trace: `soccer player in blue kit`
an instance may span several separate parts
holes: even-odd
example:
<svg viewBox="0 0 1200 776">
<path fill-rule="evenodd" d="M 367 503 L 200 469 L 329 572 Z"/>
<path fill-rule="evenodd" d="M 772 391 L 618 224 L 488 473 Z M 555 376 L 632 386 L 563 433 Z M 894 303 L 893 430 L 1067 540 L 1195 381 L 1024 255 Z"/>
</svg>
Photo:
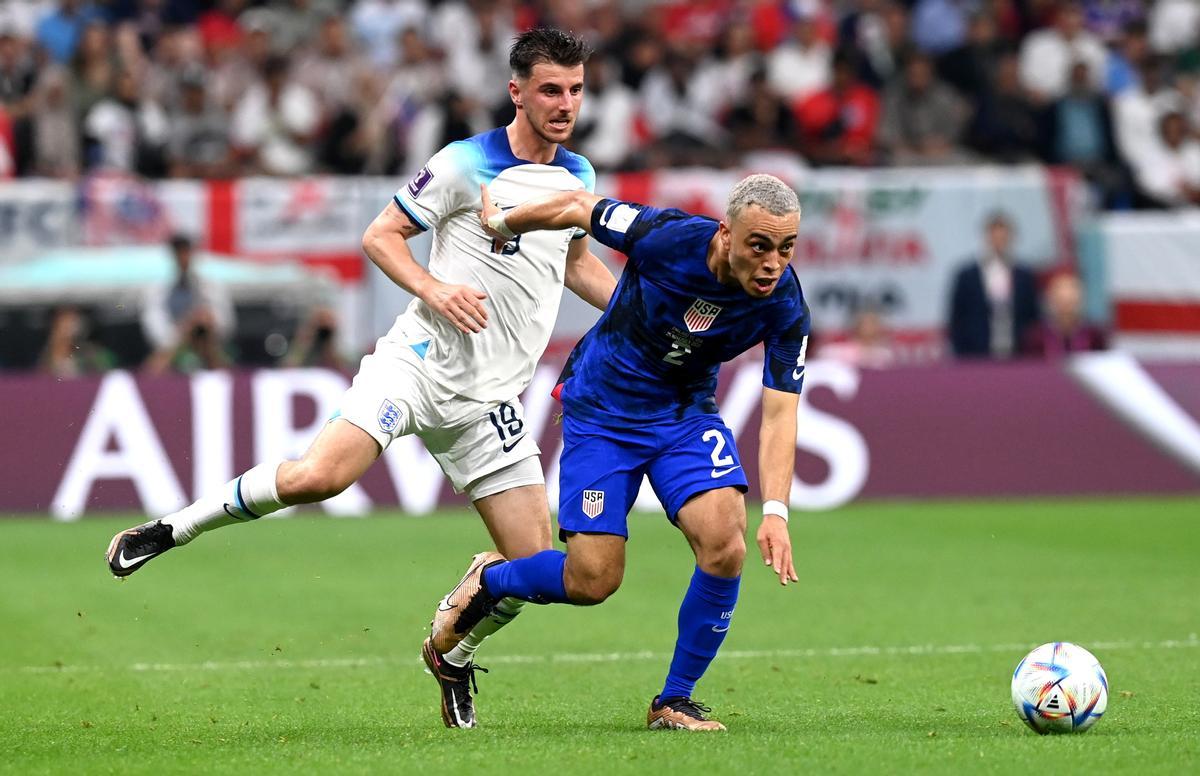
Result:
<svg viewBox="0 0 1200 776">
<path fill-rule="evenodd" d="M 719 366 L 761 342 L 765 344 L 759 464 L 763 517 L 756 539 L 763 558 L 784 584 L 798 580 L 792 560 L 786 505 L 794 471 L 797 403 L 803 382 L 809 315 L 795 271 L 789 266 L 801 214 L 795 191 L 770 175 L 751 175 L 733 187 L 723 221 L 599 197 L 584 190 L 552 194 L 500 212 L 483 191 L 481 220 L 499 240 L 529 231 L 577 227 L 630 259 L 606 311 L 570 354 L 557 390 L 564 412 L 558 521 L 568 551 L 548 550 L 512 562 L 493 552 L 477 554 L 461 583 L 440 602 L 433 624 L 433 641 L 453 645 L 504 596 L 539 603 L 599 604 L 617 590 L 623 578 L 628 515 L 646 474 L 669 519 L 683 532 L 695 554 L 697 565 L 679 611 L 677 645 L 663 689 L 651 702 L 647 722 L 651 729 L 725 730 L 691 694 L 718 651 L 734 614 L 745 551 L 747 482 L 732 434 L 719 415 L 715 395 Z"/>
</svg>

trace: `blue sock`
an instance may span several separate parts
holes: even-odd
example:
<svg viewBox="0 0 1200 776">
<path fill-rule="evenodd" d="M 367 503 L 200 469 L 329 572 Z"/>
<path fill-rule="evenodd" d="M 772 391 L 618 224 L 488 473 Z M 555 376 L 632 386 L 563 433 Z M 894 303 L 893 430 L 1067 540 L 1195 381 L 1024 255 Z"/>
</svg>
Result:
<svg viewBox="0 0 1200 776">
<path fill-rule="evenodd" d="M 697 682 L 715 657 L 726 635 L 737 600 L 741 577 L 726 578 L 710 575 L 697 567 L 681 606 L 678 619 L 678 637 L 669 672 L 660 698 L 690 697 Z"/>
<path fill-rule="evenodd" d="M 532 556 L 502 563 L 485 569 L 483 577 L 488 593 L 494 598 L 511 597 L 539 604 L 556 603 L 569 603 L 563 579 L 566 554 L 557 550 L 545 550 Z"/>
</svg>

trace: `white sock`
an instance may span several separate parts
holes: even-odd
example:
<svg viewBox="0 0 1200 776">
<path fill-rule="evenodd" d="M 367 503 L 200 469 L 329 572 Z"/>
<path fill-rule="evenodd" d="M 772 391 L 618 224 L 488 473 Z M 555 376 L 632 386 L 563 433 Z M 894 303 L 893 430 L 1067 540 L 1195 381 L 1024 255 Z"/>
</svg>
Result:
<svg viewBox="0 0 1200 776">
<path fill-rule="evenodd" d="M 477 624 L 462 640 L 459 644 L 443 656 L 448 663 L 457 667 L 462 667 L 472 662 L 475 652 L 486 638 L 514 619 L 525 604 L 523 600 L 512 598 L 503 598 L 496 606 L 492 613 Z"/>
<path fill-rule="evenodd" d="M 279 499 L 276 487 L 276 473 L 282 461 L 260 464 L 224 485 L 218 492 L 204 496 L 191 505 L 160 520 L 170 527 L 177 547 L 189 542 L 201 533 L 227 525 L 256 519 L 286 507 Z"/>
</svg>

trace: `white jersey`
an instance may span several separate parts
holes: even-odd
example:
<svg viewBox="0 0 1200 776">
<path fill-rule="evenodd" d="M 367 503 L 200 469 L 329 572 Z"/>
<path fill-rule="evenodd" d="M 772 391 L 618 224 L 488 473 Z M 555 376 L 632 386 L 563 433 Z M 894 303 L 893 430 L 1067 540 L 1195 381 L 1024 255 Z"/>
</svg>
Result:
<svg viewBox="0 0 1200 776">
<path fill-rule="evenodd" d="M 588 160 L 559 146 L 552 163 L 540 165 L 514 157 L 504 126 L 468 139 L 450 144 L 434 155 L 416 177 L 397 192 L 393 200 L 419 228 L 435 230 L 428 272 L 443 283 L 468 285 L 487 294 L 488 325 L 481 333 L 465 334 L 416 298 L 386 337 L 403 342 L 415 323 L 429 333 L 429 342 L 411 346 L 423 357 L 429 376 L 465 397 L 481 401 L 504 401 L 517 397 L 528 384 L 551 335 L 557 315 L 565 273 L 565 260 L 571 240 L 586 235 L 573 229 L 524 233 L 502 246 L 483 231 L 478 216 L 481 206 L 480 183 L 487 184 L 492 202 L 504 209 L 550 193 L 594 188 L 595 173 Z"/>
</svg>

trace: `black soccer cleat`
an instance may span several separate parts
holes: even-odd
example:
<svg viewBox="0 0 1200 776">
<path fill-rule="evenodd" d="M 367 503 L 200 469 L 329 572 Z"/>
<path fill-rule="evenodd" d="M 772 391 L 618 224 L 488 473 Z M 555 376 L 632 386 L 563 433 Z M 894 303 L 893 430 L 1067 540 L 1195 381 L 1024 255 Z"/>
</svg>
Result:
<svg viewBox="0 0 1200 776">
<path fill-rule="evenodd" d="M 434 649 L 430 638 L 425 638 L 422 649 L 422 657 L 432 675 L 438 683 L 441 694 L 441 717 L 447 728 L 476 728 L 476 720 L 472 696 L 472 691 L 477 695 L 478 691 L 475 676 L 476 671 L 487 673 L 487 669 L 471 663 L 463 667 L 452 666 Z"/>
<path fill-rule="evenodd" d="M 106 557 L 111 574 L 119 578 L 128 576 L 154 558 L 176 546 L 171 527 L 156 520 L 123 531 L 114 536 L 107 550 Z"/>
</svg>

